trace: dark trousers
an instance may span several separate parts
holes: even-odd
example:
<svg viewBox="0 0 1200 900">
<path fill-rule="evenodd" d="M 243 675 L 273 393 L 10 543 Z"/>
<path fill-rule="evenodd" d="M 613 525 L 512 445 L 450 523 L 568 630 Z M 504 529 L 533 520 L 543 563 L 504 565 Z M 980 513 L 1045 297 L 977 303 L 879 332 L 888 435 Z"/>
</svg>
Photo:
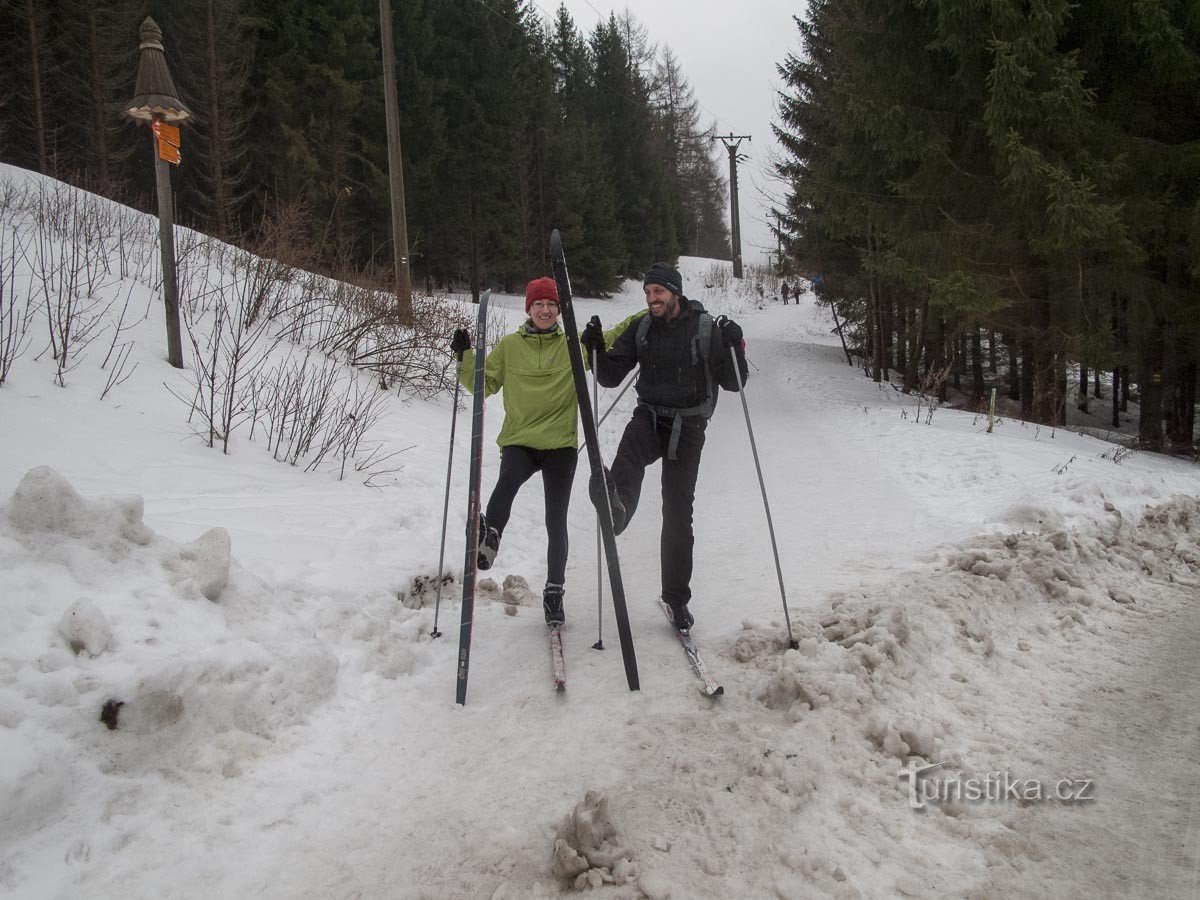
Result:
<svg viewBox="0 0 1200 900">
<path fill-rule="evenodd" d="M 693 569 L 693 511 L 695 491 L 707 420 L 697 416 L 684 418 L 675 460 L 667 458 L 673 420 L 662 415 L 657 418 L 648 410 L 639 407 L 626 427 L 611 467 L 611 474 L 626 511 L 627 520 L 631 519 L 638 505 L 646 468 L 655 461 L 662 459 L 662 477 L 663 523 L 660 544 L 662 597 L 670 606 L 682 606 L 691 600 L 690 581 Z"/>
<path fill-rule="evenodd" d="M 548 539 L 547 562 L 547 581 L 558 584 L 565 584 L 565 571 L 568 554 L 568 535 L 567 518 L 572 484 L 577 462 L 577 453 L 574 447 L 539 450 L 521 446 L 510 445 L 502 448 L 500 472 L 497 483 L 489 499 L 485 515 L 488 524 L 502 534 L 511 514 L 512 505 L 521 486 L 537 471 L 542 471 L 545 500 L 545 520 Z"/>
</svg>

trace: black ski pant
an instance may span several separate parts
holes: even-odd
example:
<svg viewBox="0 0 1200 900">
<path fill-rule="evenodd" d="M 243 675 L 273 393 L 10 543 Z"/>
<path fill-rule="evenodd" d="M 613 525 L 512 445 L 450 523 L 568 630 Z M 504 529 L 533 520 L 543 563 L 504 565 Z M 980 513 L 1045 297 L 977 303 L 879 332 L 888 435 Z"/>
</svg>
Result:
<svg viewBox="0 0 1200 900">
<path fill-rule="evenodd" d="M 611 467 L 611 475 L 626 511 L 626 521 L 631 520 L 639 502 L 646 467 L 662 459 L 661 481 L 663 513 L 660 553 L 662 595 L 665 602 L 674 607 L 685 605 L 691 600 L 690 581 L 693 569 L 693 512 L 695 491 L 707 420 L 699 416 L 684 417 L 675 459 L 667 458 L 674 419 L 664 416 L 656 416 L 649 410 L 639 407 L 626 427 Z"/>
<path fill-rule="evenodd" d="M 545 518 L 548 541 L 547 560 L 547 581 L 557 584 L 565 584 L 565 571 L 568 554 L 568 510 L 573 479 L 577 462 L 577 452 L 574 446 L 544 450 L 514 445 L 502 447 L 500 473 L 497 483 L 489 499 L 486 511 L 487 524 L 502 534 L 509 520 L 513 503 L 521 486 L 538 470 L 542 473 L 545 501 Z"/>
</svg>

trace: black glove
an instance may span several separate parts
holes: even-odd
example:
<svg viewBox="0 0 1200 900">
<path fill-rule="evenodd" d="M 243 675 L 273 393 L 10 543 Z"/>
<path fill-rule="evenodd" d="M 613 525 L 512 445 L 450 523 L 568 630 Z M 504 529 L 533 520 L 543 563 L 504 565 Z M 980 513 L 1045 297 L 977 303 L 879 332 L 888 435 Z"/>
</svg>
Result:
<svg viewBox="0 0 1200 900">
<path fill-rule="evenodd" d="M 738 347 L 742 344 L 743 338 L 743 333 L 741 327 L 734 321 L 723 316 L 718 323 L 723 347 L 727 349 L 733 347 Z"/>
<path fill-rule="evenodd" d="M 469 334 L 466 329 L 460 328 L 454 331 L 450 347 L 452 353 L 459 356 L 467 350 L 471 349 L 471 342 Z"/>
<path fill-rule="evenodd" d="M 594 354 L 604 353 L 605 349 L 605 344 L 602 326 L 598 316 L 593 316 L 583 330 L 580 341 L 582 345 Z"/>
</svg>

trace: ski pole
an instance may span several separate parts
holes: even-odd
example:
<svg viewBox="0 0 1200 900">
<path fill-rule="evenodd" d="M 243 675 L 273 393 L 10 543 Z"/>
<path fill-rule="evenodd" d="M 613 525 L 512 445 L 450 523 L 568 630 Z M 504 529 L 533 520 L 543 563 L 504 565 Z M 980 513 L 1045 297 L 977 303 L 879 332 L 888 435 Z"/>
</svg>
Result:
<svg viewBox="0 0 1200 900">
<path fill-rule="evenodd" d="M 457 370 L 461 365 L 463 355 L 460 351 L 455 357 L 458 364 L 455 373 L 455 388 L 452 409 L 452 422 L 450 436 L 449 456 L 447 469 L 446 484 L 439 556 L 437 590 L 435 604 L 435 620 L 431 637 L 436 639 L 442 634 L 438 629 L 438 621 L 443 582 L 443 568 L 448 516 L 448 511 L 454 450 L 457 409 L 457 405 L 460 394 L 460 383 Z"/>
<path fill-rule="evenodd" d="M 603 650 L 602 624 L 603 620 L 603 556 L 602 539 L 599 509 L 596 513 L 597 530 L 596 535 L 597 584 L 598 640 L 592 645 L 592 649 Z M 593 416 L 598 409 L 599 395 L 599 387 L 596 372 L 596 359 L 594 349 L 590 355 L 590 360 L 592 375 L 593 399 Z M 602 419 L 597 421 L 597 430 L 600 423 Z"/>
<path fill-rule="evenodd" d="M 638 369 L 635 367 L 619 393 L 602 416 L 596 422 L 597 429 L 604 422 L 626 392 L 636 379 Z M 585 445 L 582 444 L 577 447 L 577 453 L 582 451 Z"/>
<path fill-rule="evenodd" d="M 764 504 L 784 612 L 790 649 L 798 649 L 798 643 L 793 636 L 780 561 L 768 499 L 746 399 L 735 347 L 729 347 L 731 358 L 737 380 L 753 456 Z"/>
</svg>

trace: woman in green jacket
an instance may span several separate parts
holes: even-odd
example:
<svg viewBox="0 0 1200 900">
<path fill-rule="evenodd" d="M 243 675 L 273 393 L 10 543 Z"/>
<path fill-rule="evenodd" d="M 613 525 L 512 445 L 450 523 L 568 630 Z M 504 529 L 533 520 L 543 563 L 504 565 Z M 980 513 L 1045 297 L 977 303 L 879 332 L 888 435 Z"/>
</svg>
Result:
<svg viewBox="0 0 1200 900">
<path fill-rule="evenodd" d="M 559 625 L 564 622 L 563 596 L 568 548 L 567 514 L 577 459 L 577 400 L 565 335 L 559 323 L 559 302 L 555 280 L 546 277 L 533 280 L 527 285 L 525 307 L 529 317 L 518 330 L 501 338 L 485 359 L 485 389 L 487 397 L 504 388 L 504 420 L 497 442 L 501 448 L 500 475 L 480 522 L 481 534 L 478 563 L 480 569 L 489 569 L 495 557 L 517 493 L 534 472 L 541 471 L 545 497 L 545 517 L 548 540 L 547 579 L 543 595 L 546 624 Z M 470 390 L 473 386 L 474 356 L 466 330 L 456 330 L 451 346 L 452 352 L 464 352 L 458 377 Z"/>
</svg>

